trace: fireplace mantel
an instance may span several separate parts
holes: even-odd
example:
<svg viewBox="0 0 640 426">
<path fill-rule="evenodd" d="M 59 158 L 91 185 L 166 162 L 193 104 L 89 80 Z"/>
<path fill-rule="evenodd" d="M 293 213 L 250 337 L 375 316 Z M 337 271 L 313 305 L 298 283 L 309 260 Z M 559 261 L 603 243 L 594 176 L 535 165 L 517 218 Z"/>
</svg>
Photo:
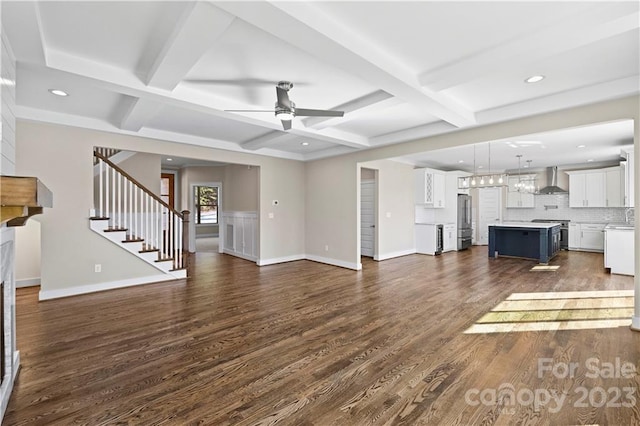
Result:
<svg viewBox="0 0 640 426">
<path fill-rule="evenodd" d="M 1 225 L 5 224 L 9 227 L 18 226 L 23 226 L 31 216 L 42 213 L 44 207 L 52 207 L 53 196 L 51 191 L 39 180 L 35 177 L 0 176 L 0 215 Z"/>
</svg>

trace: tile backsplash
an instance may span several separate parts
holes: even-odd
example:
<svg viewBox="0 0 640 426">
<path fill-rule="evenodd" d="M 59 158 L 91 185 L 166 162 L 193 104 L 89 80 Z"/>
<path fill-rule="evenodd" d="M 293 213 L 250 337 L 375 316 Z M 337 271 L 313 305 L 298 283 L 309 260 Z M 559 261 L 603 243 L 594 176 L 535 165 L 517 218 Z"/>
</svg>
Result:
<svg viewBox="0 0 640 426">
<path fill-rule="evenodd" d="M 553 195 L 536 195 L 534 198 L 535 204 L 535 208 L 516 208 L 504 209 L 503 216 L 503 221 L 529 221 L 535 219 L 566 219 L 576 222 L 625 222 L 625 208 L 569 208 L 569 194 L 555 194 Z"/>
</svg>

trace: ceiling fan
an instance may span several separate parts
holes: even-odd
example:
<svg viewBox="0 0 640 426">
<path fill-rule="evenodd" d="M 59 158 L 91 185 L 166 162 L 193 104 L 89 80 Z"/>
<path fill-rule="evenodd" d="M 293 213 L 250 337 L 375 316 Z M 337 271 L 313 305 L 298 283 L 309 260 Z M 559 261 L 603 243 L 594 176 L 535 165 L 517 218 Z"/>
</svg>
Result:
<svg viewBox="0 0 640 426">
<path fill-rule="evenodd" d="M 274 112 L 276 117 L 281 120 L 284 130 L 288 130 L 292 128 L 291 121 L 295 116 L 312 116 L 335 117 L 344 117 L 344 111 L 326 110 L 300 108 L 296 107 L 294 102 L 289 99 L 288 92 L 293 87 L 293 83 L 286 81 L 280 81 L 276 86 L 277 101 L 274 110 L 224 110 L 231 112 Z"/>
</svg>

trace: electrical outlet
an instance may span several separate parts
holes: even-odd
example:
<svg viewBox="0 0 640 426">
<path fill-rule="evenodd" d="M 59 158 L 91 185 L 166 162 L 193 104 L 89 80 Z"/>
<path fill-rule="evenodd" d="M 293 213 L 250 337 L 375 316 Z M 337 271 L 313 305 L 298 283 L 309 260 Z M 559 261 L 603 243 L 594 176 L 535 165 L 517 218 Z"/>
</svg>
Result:
<svg viewBox="0 0 640 426">
<path fill-rule="evenodd" d="M 95 264 L 94 268 L 94 272 L 99 273 L 101 272 L 101 264 Z"/>
</svg>

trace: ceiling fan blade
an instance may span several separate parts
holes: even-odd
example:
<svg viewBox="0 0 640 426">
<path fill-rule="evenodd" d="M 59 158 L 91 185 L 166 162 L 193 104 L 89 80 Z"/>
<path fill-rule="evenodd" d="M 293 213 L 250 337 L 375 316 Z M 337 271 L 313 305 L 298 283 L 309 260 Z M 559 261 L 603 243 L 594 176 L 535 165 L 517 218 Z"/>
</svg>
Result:
<svg viewBox="0 0 640 426">
<path fill-rule="evenodd" d="M 242 110 L 228 109 L 230 110 L 225 110 L 223 111 L 230 112 L 268 112 L 275 113 L 275 110 Z"/>
<path fill-rule="evenodd" d="M 295 116 L 315 116 L 338 117 L 344 117 L 344 111 L 322 110 L 313 109 L 295 108 Z"/>
<path fill-rule="evenodd" d="M 273 81 L 254 78 L 243 78 L 239 79 L 188 79 L 182 80 L 187 83 L 200 84 L 223 85 L 230 85 L 253 86 L 257 86 L 270 85 L 274 83 Z"/>
<path fill-rule="evenodd" d="M 277 96 L 278 102 L 278 106 L 280 106 L 289 110 L 292 108 L 291 102 L 288 96 L 288 91 L 277 86 L 276 87 Z"/>
<path fill-rule="evenodd" d="M 289 130 L 293 127 L 292 126 L 291 120 L 281 120 L 284 130 Z"/>
</svg>

